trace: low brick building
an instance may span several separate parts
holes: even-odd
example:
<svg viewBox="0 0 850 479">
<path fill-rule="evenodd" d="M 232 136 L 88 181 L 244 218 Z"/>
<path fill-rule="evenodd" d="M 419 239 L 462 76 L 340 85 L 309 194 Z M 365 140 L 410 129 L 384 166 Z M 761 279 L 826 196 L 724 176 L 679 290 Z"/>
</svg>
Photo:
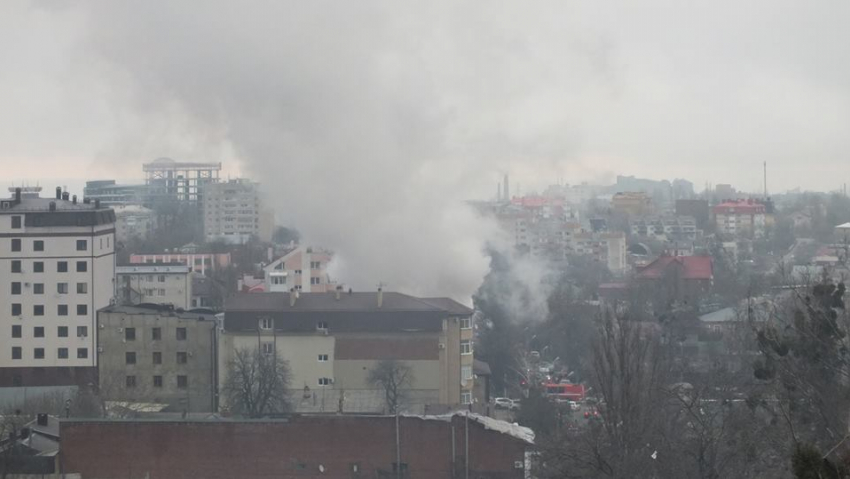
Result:
<svg viewBox="0 0 850 479">
<path fill-rule="evenodd" d="M 80 473 L 82 479 L 96 478 L 157 479 L 182 478 L 228 479 L 281 478 L 322 478 L 326 479 L 379 478 L 431 479 L 468 477 L 479 479 L 523 479 L 530 468 L 533 434 L 529 429 L 481 416 L 459 414 L 441 416 L 301 416 L 278 420 L 244 421 L 219 420 L 189 421 L 64 420 L 61 424 L 61 444 L 60 462 L 63 473 Z M 399 466 L 404 474 L 396 473 Z"/>
</svg>

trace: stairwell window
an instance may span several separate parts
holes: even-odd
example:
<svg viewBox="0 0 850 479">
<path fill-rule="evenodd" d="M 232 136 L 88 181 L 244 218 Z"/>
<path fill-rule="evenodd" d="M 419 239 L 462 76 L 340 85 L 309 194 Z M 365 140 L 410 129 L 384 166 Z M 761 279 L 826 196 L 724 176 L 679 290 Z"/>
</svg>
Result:
<svg viewBox="0 0 850 479">
<path fill-rule="evenodd" d="M 472 341 L 468 340 L 462 340 L 460 343 L 460 351 L 462 355 L 468 355 L 473 353 Z"/>
<path fill-rule="evenodd" d="M 472 329 L 471 322 L 471 318 L 466 317 L 468 318 L 461 318 L 460 321 L 460 327 L 465 330 Z"/>
<path fill-rule="evenodd" d="M 270 318 L 261 318 L 259 321 L 259 328 L 262 330 L 269 330 L 273 329 L 273 320 Z"/>
<path fill-rule="evenodd" d="M 274 353 L 274 344 L 270 342 L 264 342 L 266 343 L 262 343 L 262 353 L 266 355 L 270 355 Z"/>
</svg>

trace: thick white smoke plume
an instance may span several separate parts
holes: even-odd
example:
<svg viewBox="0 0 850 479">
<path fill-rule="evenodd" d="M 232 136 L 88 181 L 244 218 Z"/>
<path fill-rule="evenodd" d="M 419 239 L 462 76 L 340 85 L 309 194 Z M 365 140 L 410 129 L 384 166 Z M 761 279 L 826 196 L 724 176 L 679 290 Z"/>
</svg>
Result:
<svg viewBox="0 0 850 479">
<path fill-rule="evenodd" d="M 576 47 L 574 34 L 561 34 L 562 25 L 547 18 L 545 8 L 530 13 L 525 7 L 510 10 L 488 3 L 486 10 L 459 3 L 333 2 L 257 2 L 247 4 L 230 2 L 172 2 L 127 4 L 108 2 L 81 5 L 86 21 L 83 57 L 130 91 L 135 109 L 150 118 L 174 117 L 174 131 L 197 139 L 185 144 L 205 147 L 167 154 L 185 160 L 209 160 L 210 149 L 231 150 L 243 163 L 242 172 L 262 182 L 282 221 L 301 230 L 307 242 L 336 250 L 340 260 L 334 270 L 338 278 L 359 289 L 374 289 L 380 281 L 390 289 L 420 294 L 441 294 L 467 300 L 479 285 L 488 265 L 483 242 L 499 240 L 494 223 L 477 217 L 464 201 L 478 192 L 488 196 L 501 172 L 510 170 L 547 172 L 557 163 L 570 159 L 575 139 L 570 135 L 572 113 L 550 103 L 561 89 L 581 89 L 598 69 L 598 52 Z M 565 60 L 577 76 L 565 75 Z"/>
</svg>

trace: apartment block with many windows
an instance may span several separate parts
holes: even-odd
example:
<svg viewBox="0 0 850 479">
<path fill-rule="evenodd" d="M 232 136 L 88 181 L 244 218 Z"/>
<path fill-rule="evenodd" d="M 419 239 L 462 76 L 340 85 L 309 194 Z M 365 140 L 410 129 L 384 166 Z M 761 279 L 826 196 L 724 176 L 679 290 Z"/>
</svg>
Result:
<svg viewBox="0 0 850 479">
<path fill-rule="evenodd" d="M 226 182 L 206 184 L 204 191 L 204 232 L 207 241 L 223 240 L 229 243 L 241 244 L 246 242 L 253 236 L 263 241 L 271 241 L 274 220 L 273 215 L 264 205 L 258 184 L 245 179 L 234 179 Z"/>
<path fill-rule="evenodd" d="M 208 412 L 215 410 L 216 368 L 216 319 L 214 315 L 178 311 L 166 306 L 147 305 L 143 307 L 113 306 L 98 311 L 98 358 L 99 386 L 102 396 L 110 401 L 153 403 L 164 405 L 166 411 Z"/>
<path fill-rule="evenodd" d="M 0 333 L 4 339 L 0 353 L 0 386 L 59 386 L 90 383 L 97 365 L 95 316 L 98 309 L 109 305 L 114 293 L 115 247 L 114 213 L 97 202 L 80 201 L 57 189 L 55 198 L 40 198 L 40 188 L 16 189 L 13 198 L 0 201 L 0 276 L 5 284 L 0 285 Z"/>
</svg>

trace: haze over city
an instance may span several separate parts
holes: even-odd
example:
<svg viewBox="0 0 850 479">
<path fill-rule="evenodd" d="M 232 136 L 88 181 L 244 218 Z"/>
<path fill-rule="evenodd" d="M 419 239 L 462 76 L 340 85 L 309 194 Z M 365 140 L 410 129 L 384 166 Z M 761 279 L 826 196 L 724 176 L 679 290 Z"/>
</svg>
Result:
<svg viewBox="0 0 850 479">
<path fill-rule="evenodd" d="M 190 1 L 35 0 L 0 2 L 0 394 L 0 477 L 69 479 L 336 477 L 387 479 L 651 479 L 850 478 L 850 317 L 846 282 L 850 279 L 850 34 L 848 1 L 751 0 L 606 2 L 597 0 L 485 1 Z"/>
</svg>

